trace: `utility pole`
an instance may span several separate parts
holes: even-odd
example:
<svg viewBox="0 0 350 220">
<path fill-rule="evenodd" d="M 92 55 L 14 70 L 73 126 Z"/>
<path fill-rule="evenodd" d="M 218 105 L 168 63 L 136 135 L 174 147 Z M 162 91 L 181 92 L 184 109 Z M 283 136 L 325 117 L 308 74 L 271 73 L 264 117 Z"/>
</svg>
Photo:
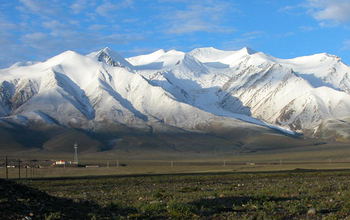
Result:
<svg viewBox="0 0 350 220">
<path fill-rule="evenodd" d="M 34 162 L 30 161 L 30 175 L 32 179 L 33 177 L 33 163 Z"/>
<path fill-rule="evenodd" d="M 75 162 L 78 166 L 78 145 L 76 142 L 74 145 L 75 154 L 74 152 L 74 164 Z"/>
<path fill-rule="evenodd" d="M 21 170 L 20 169 L 21 165 L 21 161 L 22 160 L 18 159 L 18 178 L 21 179 L 21 172 L 20 174 Z"/>
<path fill-rule="evenodd" d="M 8 159 L 6 155 L 5 160 L 6 174 L 6 179 L 8 179 Z"/>
<path fill-rule="evenodd" d="M 30 165 L 31 163 L 31 170 L 30 168 L 31 175 L 32 180 L 34 177 L 35 165 L 33 161 L 31 161 Z"/>
</svg>

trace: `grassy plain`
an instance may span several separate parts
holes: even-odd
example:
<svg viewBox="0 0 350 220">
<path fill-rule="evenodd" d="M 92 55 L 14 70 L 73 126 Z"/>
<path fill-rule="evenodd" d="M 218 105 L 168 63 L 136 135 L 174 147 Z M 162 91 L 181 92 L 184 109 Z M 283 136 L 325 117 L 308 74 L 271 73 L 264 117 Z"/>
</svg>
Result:
<svg viewBox="0 0 350 220">
<path fill-rule="evenodd" d="M 287 162 L 279 161 L 264 163 L 266 162 L 256 163 L 240 163 L 228 161 L 191 162 L 181 161 L 173 161 L 172 163 L 168 161 L 120 161 L 119 167 L 117 167 L 111 162 L 109 163 L 109 167 L 107 167 L 107 163 L 102 163 L 100 167 L 93 167 L 89 168 L 79 167 L 56 167 L 30 168 L 26 169 L 22 167 L 20 171 L 20 176 L 22 179 L 41 178 L 74 177 L 112 176 L 160 174 L 178 174 L 201 173 L 216 173 L 239 172 L 251 172 L 286 171 L 300 169 L 317 170 L 350 169 L 350 162 L 329 162 L 325 161 L 301 162 Z M 19 168 L 8 168 L 8 176 L 12 179 L 18 179 L 19 175 Z M 0 178 L 6 178 L 5 168 L 0 168 Z"/>
<path fill-rule="evenodd" d="M 27 216 L 29 219 L 181 219 L 350 219 L 350 151 L 349 144 L 318 144 L 291 148 L 252 149 L 248 152 L 227 151 L 217 148 L 204 152 L 189 151 L 185 152 L 144 151 L 136 149 L 130 152 L 122 150 L 79 154 L 80 163 L 100 166 L 87 168 L 79 167 L 52 167 L 48 165 L 40 168 L 21 168 L 20 172 L 22 180 L 18 180 L 18 168 L 9 168 L 9 176 L 13 181 L 0 180 L 0 219 L 21 219 Z M 0 155 L 0 165 L 4 162 L 3 158 L 8 155 L 12 165 L 16 165 L 16 160 L 21 158 L 22 164 L 34 160 L 72 160 L 72 153 L 56 153 L 39 151 Z M 0 168 L 0 178 L 5 178 L 5 167 Z"/>
<path fill-rule="evenodd" d="M 0 213 L 3 219 L 19 219 L 29 215 L 34 219 L 168 219 L 326 219 L 345 219 L 350 217 L 350 170 L 344 170 L 315 171 L 299 170 L 293 171 L 236 173 L 177 175 L 121 176 L 78 178 L 67 178 L 24 180 L 13 182 L 0 181 Z"/>
<path fill-rule="evenodd" d="M 27 169 L 21 168 L 21 177 L 33 177 L 37 178 L 50 177 L 87 176 L 142 174 L 184 173 L 223 172 L 264 171 L 303 169 L 346 169 L 350 168 L 350 147 L 346 144 L 324 144 L 322 145 L 316 145 L 283 149 L 275 149 L 271 150 L 265 149 L 260 151 L 247 153 L 227 152 L 221 152 L 216 149 L 210 152 L 201 153 L 189 152 L 175 152 L 145 151 L 141 152 L 135 151 L 130 152 L 122 151 L 113 151 L 79 154 L 81 164 L 96 165 L 100 167 L 80 168 L 57 168 L 50 166 L 50 162 L 46 162 L 46 165 L 41 168 L 34 168 L 34 174 L 32 168 Z M 8 156 L 11 165 L 17 166 L 17 159 L 22 159 L 22 165 L 27 164 L 31 166 L 31 160 L 49 160 L 51 161 L 63 159 L 68 161 L 73 159 L 73 154 L 69 153 L 28 152 L 24 153 L 18 153 Z M 4 159 L 6 154 L 0 154 L 0 178 L 5 176 Z M 10 178 L 18 178 L 18 168 L 9 168 L 9 174 Z"/>
</svg>

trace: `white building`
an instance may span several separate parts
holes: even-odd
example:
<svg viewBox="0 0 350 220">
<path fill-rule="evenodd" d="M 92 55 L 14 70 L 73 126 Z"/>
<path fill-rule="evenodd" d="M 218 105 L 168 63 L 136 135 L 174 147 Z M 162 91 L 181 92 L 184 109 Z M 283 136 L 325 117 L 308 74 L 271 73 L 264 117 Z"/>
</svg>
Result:
<svg viewBox="0 0 350 220">
<path fill-rule="evenodd" d="M 57 160 L 59 161 L 55 161 L 55 165 L 65 165 L 66 163 L 66 161 L 62 160 Z"/>
</svg>

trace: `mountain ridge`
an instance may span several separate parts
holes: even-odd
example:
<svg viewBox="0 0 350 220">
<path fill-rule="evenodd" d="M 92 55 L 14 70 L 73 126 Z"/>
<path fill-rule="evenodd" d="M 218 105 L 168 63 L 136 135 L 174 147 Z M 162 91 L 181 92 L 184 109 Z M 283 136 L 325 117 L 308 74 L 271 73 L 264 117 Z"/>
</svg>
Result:
<svg viewBox="0 0 350 220">
<path fill-rule="evenodd" d="M 0 70 L 0 122 L 10 122 L 15 126 L 22 126 L 40 130 L 39 126 L 48 127 L 63 127 L 71 129 L 80 129 L 86 132 L 115 131 L 116 135 L 130 131 L 144 133 L 181 133 L 185 132 L 203 134 L 242 129 L 263 133 L 274 133 L 288 135 L 304 134 L 306 138 L 324 138 L 334 140 L 347 140 L 350 136 L 346 125 L 350 111 L 350 67 L 343 63 L 339 57 L 325 53 L 289 59 L 281 59 L 247 48 L 235 51 L 224 51 L 210 47 L 195 49 L 187 53 L 174 50 L 159 50 L 149 54 L 126 58 L 107 48 L 84 55 L 69 50 L 43 62 L 19 64 Z M 344 129 L 339 130 L 335 129 L 338 122 Z M 333 135 L 322 135 L 327 130 Z"/>
</svg>

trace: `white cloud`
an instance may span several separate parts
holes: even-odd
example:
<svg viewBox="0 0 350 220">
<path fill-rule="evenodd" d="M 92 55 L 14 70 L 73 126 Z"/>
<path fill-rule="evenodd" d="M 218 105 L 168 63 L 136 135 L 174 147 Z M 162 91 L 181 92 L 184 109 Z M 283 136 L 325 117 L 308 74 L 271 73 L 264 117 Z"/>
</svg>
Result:
<svg viewBox="0 0 350 220">
<path fill-rule="evenodd" d="M 309 12 L 313 17 L 321 22 L 321 24 L 324 24 L 323 21 L 333 22 L 338 23 L 342 23 L 349 22 L 350 20 L 350 1 L 348 0 L 307 0 L 307 4 L 306 6 L 309 10 Z"/>
<path fill-rule="evenodd" d="M 103 3 L 96 8 L 96 11 L 99 15 L 108 17 L 109 16 L 114 12 L 117 10 L 125 8 L 129 8 L 133 6 L 133 0 L 124 0 L 122 1 L 117 2 L 111 1 L 104 1 L 104 3 Z"/>
<path fill-rule="evenodd" d="M 138 34 L 124 33 L 103 34 L 97 33 L 99 32 L 91 33 L 87 32 L 83 33 L 79 31 L 75 30 L 64 30 L 56 29 L 58 30 L 53 30 L 49 33 L 35 32 L 23 35 L 20 40 L 22 47 L 35 48 L 40 58 L 54 55 L 68 49 L 82 51 L 89 51 L 96 48 L 101 48 L 107 45 L 119 44 L 127 44 L 133 41 L 141 40 L 144 38 Z"/>
<path fill-rule="evenodd" d="M 242 34 L 243 38 L 244 36 L 245 38 L 250 40 L 258 38 L 266 34 L 265 33 L 264 31 L 263 31 L 258 30 L 254 31 L 248 32 Z"/>
<path fill-rule="evenodd" d="M 96 9 L 105 4 L 112 4 L 111 10 L 102 7 L 101 12 L 112 18 L 119 16 L 114 9 L 119 10 L 133 7 L 133 0 L 72 0 L 68 1 L 56 0 L 25 0 L 7 1 L 3 0 L 4 3 L 0 3 L 0 47 L 4 52 L 0 57 L 0 68 L 7 66 L 17 61 L 34 60 L 42 60 L 69 49 L 84 53 L 110 45 L 123 45 L 136 41 L 143 40 L 146 34 L 140 35 L 140 31 L 136 31 L 132 28 L 126 29 L 122 29 L 117 25 L 121 25 L 121 20 L 103 18 L 97 13 Z M 11 13 L 14 8 L 17 13 Z M 126 21 L 124 16 L 125 22 L 133 22 L 133 20 Z"/>
<path fill-rule="evenodd" d="M 47 21 L 43 22 L 42 26 L 46 28 L 53 29 L 59 28 L 61 29 L 66 27 L 67 26 L 62 23 L 56 20 L 49 20 L 51 21 Z"/>
<path fill-rule="evenodd" d="M 16 25 L 13 23 L 4 18 L 5 17 L 0 16 L 0 32 L 3 31 L 14 29 L 16 28 Z"/>
<path fill-rule="evenodd" d="M 26 24 L 25 29 L 19 38 L 19 41 L 23 47 L 35 49 L 38 56 L 43 57 L 51 56 L 60 52 L 64 49 L 69 49 L 81 51 L 91 50 L 91 48 L 101 47 L 112 44 L 126 44 L 133 41 L 142 39 L 135 34 L 126 32 L 116 32 L 116 26 L 113 21 L 102 24 L 95 23 L 85 27 L 79 21 L 72 19 L 71 13 L 81 13 L 84 18 L 90 17 L 86 13 L 89 8 L 95 10 L 96 2 L 100 2 L 93 0 L 76 0 L 70 4 L 66 4 L 59 0 L 46 1 L 38 0 L 19 0 L 21 5 L 18 9 L 21 14 L 33 13 L 36 15 L 42 13 L 46 15 L 42 17 L 37 17 L 33 24 L 30 22 Z M 97 10 L 102 10 L 99 12 L 108 14 L 112 9 L 121 9 L 127 7 L 132 7 L 133 0 L 116 1 L 108 0 L 104 0 Z M 108 27 L 113 33 L 106 33 L 98 31 Z M 55 12 L 61 12 L 59 18 Z M 94 16 L 98 15 L 96 10 Z M 46 28 L 46 32 L 41 29 Z M 1 19 L 0 26 L 1 28 Z"/>
<path fill-rule="evenodd" d="M 37 12 L 42 10 L 43 9 L 42 7 L 42 3 L 41 5 L 40 1 L 30 0 L 20 0 L 20 1 L 24 6 L 32 11 Z"/>
<path fill-rule="evenodd" d="M 290 12 L 300 8 L 300 5 L 289 5 L 285 6 L 279 9 L 278 11 L 281 12 Z"/>
<path fill-rule="evenodd" d="M 230 9 L 232 13 L 233 6 L 229 3 L 225 1 L 213 0 L 206 0 L 202 1 L 187 1 L 190 3 L 185 3 L 185 8 L 171 11 L 171 15 L 168 10 L 163 14 L 163 18 L 164 18 L 168 21 L 167 23 L 166 32 L 172 34 L 182 34 L 196 32 L 231 32 L 234 30 L 221 24 L 225 18 L 225 16 Z"/>
<path fill-rule="evenodd" d="M 34 0 L 19 0 L 19 2 L 23 5 L 17 8 L 23 12 L 27 12 L 29 11 L 36 14 L 41 15 L 51 15 L 55 14 L 58 15 L 59 13 L 59 9 L 61 8 L 61 4 L 62 2 L 55 0 L 50 1 Z"/>
<path fill-rule="evenodd" d="M 319 29 L 317 27 L 311 26 L 299 26 L 299 28 L 298 26 L 299 30 L 306 32 L 310 32 Z"/>
<path fill-rule="evenodd" d="M 210 25 L 207 23 L 200 20 L 192 19 L 194 20 L 189 21 L 178 27 L 177 24 L 173 24 L 166 32 L 172 34 L 180 34 L 196 32 L 221 32 L 224 30 L 220 27 L 215 25 Z"/>
<path fill-rule="evenodd" d="M 102 30 L 108 27 L 107 25 L 101 24 L 93 24 L 89 26 L 88 29 L 92 31 L 97 31 Z"/>
<path fill-rule="evenodd" d="M 36 32 L 34 33 L 26 34 L 23 36 L 23 40 L 28 41 L 39 41 L 44 40 L 47 36 L 47 34 L 40 32 Z"/>
<path fill-rule="evenodd" d="M 241 34 L 240 36 L 229 41 L 223 42 L 222 45 L 223 49 L 232 50 L 240 49 L 243 47 L 252 47 L 254 46 L 254 42 L 255 40 L 263 37 L 267 35 L 266 34 L 264 31 L 258 30 L 254 30 L 256 31 L 246 32 Z"/>
<path fill-rule="evenodd" d="M 81 12 L 88 7 L 95 4 L 95 2 L 90 0 L 91 1 L 85 0 L 77 0 L 72 4 L 70 6 L 71 10 L 72 8 L 73 13 L 77 14 Z"/>
<path fill-rule="evenodd" d="M 345 51 L 349 51 L 350 49 L 350 40 L 345 40 L 344 42 L 343 40 L 343 45 L 341 49 L 341 50 Z"/>
</svg>

